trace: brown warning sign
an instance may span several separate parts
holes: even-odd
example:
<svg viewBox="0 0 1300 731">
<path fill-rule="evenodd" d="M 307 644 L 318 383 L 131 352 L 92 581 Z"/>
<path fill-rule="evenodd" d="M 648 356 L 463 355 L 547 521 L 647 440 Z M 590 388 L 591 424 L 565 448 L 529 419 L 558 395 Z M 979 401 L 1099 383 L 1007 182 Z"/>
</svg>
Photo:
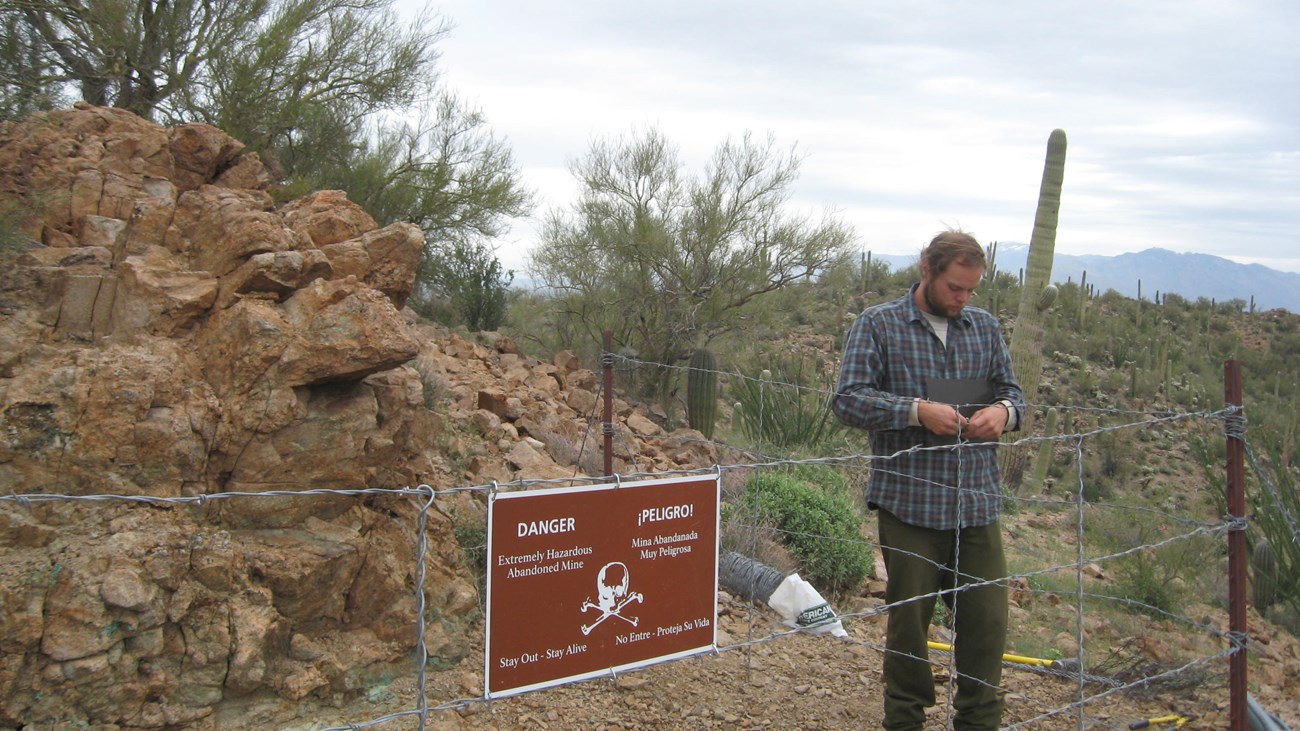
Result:
<svg viewBox="0 0 1300 731">
<path fill-rule="evenodd" d="M 485 685 L 488 697 L 500 697 L 711 650 L 715 645 L 718 539 L 719 477 L 681 478 L 496 494 L 489 503 L 488 530 L 487 624 Z"/>
</svg>

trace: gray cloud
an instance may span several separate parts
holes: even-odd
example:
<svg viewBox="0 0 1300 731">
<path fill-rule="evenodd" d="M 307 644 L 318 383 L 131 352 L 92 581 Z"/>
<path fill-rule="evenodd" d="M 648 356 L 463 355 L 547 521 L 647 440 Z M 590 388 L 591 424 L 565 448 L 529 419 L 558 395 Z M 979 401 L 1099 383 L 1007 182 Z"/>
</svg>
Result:
<svg viewBox="0 0 1300 731">
<path fill-rule="evenodd" d="M 436 6 L 457 27 L 442 47 L 446 83 L 480 106 L 496 130 L 510 139 L 526 175 L 550 206 L 566 206 L 574 189 L 559 170 L 584 153 L 593 137 L 615 137 L 654 125 L 679 145 L 690 164 L 701 166 L 720 141 L 750 131 L 767 134 L 807 155 L 793 203 L 810 209 L 831 207 L 856 226 L 863 244 L 880 251 L 907 253 L 936 229 L 957 221 L 987 240 L 1028 240 L 1048 133 L 1059 126 L 1070 138 L 1057 251 L 1111 254 L 1154 246 L 1225 256 L 1300 272 L 1300 246 L 1284 242 L 1300 227 L 1299 48 L 1292 37 L 1300 24 L 1300 6 L 1288 0 L 1183 0 L 966 3 L 950 0 L 905 5 L 875 1 L 614 3 L 592 0 L 553 3 L 453 0 Z M 506 241 L 502 259 L 521 261 L 536 226 L 524 221 Z"/>
</svg>

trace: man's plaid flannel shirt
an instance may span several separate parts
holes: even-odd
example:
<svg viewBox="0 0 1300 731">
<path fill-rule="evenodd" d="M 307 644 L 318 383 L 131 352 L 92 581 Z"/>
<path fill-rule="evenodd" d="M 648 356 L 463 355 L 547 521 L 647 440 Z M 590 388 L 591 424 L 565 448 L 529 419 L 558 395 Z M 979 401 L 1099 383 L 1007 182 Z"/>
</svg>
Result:
<svg viewBox="0 0 1300 731">
<path fill-rule="evenodd" d="M 867 502 L 889 511 L 906 523 L 940 530 L 986 525 L 998 519 L 1001 506 L 1000 479 L 996 447 L 991 443 L 964 443 L 960 448 L 942 447 L 897 454 L 926 442 L 927 429 L 907 426 L 912 401 L 926 398 L 926 378 L 971 378 L 992 380 L 996 399 L 1011 402 L 1017 410 L 1016 424 L 1023 420 L 1024 402 L 997 320 L 985 310 L 968 306 L 949 322 L 945 348 L 914 301 L 917 284 L 905 297 L 866 309 L 856 320 L 847 337 L 833 409 L 842 423 L 869 430 L 875 456 L 888 458 L 873 460 L 867 491 Z"/>
</svg>

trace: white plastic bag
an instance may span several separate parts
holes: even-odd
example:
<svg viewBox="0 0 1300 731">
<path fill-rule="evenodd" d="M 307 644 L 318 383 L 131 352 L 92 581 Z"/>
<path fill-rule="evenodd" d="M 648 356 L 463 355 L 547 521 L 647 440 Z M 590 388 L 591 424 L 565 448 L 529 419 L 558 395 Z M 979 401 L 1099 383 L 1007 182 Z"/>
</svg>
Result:
<svg viewBox="0 0 1300 731">
<path fill-rule="evenodd" d="M 802 579 L 796 572 L 787 577 L 773 592 L 768 601 L 769 605 L 782 616 L 782 622 L 790 627 L 819 634 L 830 633 L 837 637 L 846 637 L 847 633 L 833 610 L 816 589 L 808 582 Z"/>
</svg>

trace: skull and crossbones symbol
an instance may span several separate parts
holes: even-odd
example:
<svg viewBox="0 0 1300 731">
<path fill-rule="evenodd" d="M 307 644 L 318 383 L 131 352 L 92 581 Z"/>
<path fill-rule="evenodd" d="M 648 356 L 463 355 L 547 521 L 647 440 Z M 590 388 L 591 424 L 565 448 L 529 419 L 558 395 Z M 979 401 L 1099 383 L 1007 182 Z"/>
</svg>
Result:
<svg viewBox="0 0 1300 731">
<path fill-rule="evenodd" d="M 598 603 L 592 603 L 589 597 L 580 608 L 583 613 L 593 609 L 601 612 L 601 616 L 590 624 L 581 626 L 582 633 L 586 635 L 603 622 L 611 617 L 616 617 L 636 627 L 639 621 L 639 617 L 629 617 L 621 614 L 622 610 L 633 601 L 640 603 L 644 597 L 640 592 L 628 593 L 629 573 L 626 565 L 620 562 L 612 562 L 601 568 L 597 578 Z"/>
</svg>

